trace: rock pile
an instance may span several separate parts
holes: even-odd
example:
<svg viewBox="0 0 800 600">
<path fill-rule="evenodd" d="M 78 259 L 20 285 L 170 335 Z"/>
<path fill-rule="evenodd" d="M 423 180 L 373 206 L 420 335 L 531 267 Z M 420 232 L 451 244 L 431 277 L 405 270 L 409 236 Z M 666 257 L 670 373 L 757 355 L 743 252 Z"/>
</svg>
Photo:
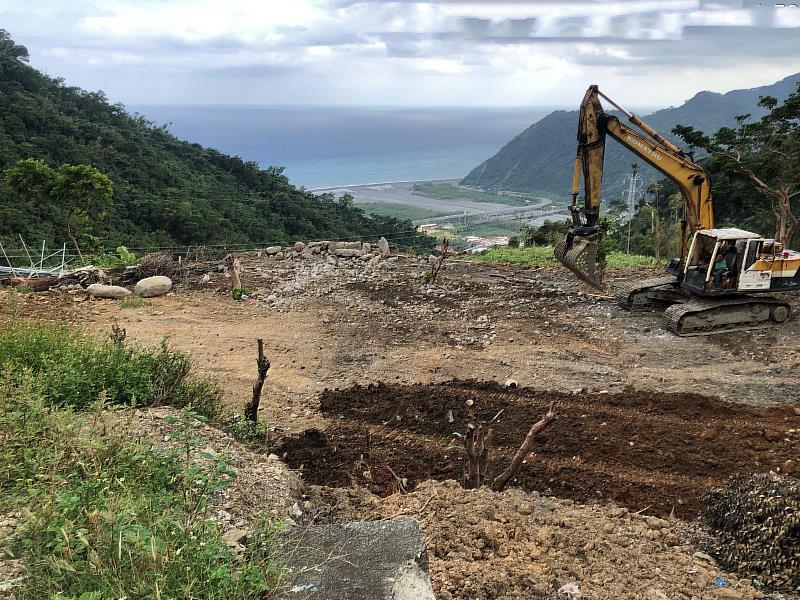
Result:
<svg viewBox="0 0 800 600">
<path fill-rule="evenodd" d="M 390 255 L 389 243 L 385 238 L 381 238 L 375 247 L 369 242 L 355 241 L 317 241 L 305 243 L 297 242 L 291 246 L 284 247 L 280 246 L 272 246 L 265 248 L 263 252 L 266 256 L 277 260 L 288 259 L 309 259 L 320 256 L 332 259 L 328 262 L 334 262 L 339 258 L 358 258 L 364 260 L 371 260 L 375 258 L 386 257 Z"/>
<path fill-rule="evenodd" d="M 292 304 L 301 297 L 324 297 L 349 284 L 371 282 L 379 278 L 379 271 L 393 268 L 399 257 L 388 256 L 388 241 L 381 249 L 381 242 L 376 246 L 363 242 L 312 242 L 308 244 L 297 242 L 294 246 L 285 248 L 276 246 L 266 248 L 262 254 L 271 264 L 255 268 L 263 278 L 277 277 L 277 281 L 272 288 L 255 290 L 252 296 L 272 308 L 281 308 Z"/>
<path fill-rule="evenodd" d="M 800 480 L 771 473 L 733 477 L 724 488 L 711 490 L 703 498 L 702 520 L 711 530 L 713 538 L 709 549 L 726 567 L 759 580 L 764 585 L 784 590 L 800 590 Z"/>
</svg>

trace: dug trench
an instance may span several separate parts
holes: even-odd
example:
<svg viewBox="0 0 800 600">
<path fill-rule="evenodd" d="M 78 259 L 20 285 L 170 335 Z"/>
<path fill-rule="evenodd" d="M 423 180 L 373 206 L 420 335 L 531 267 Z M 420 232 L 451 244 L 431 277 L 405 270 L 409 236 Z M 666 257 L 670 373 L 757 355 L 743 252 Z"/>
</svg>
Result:
<svg viewBox="0 0 800 600">
<path fill-rule="evenodd" d="M 468 463 L 462 440 L 470 424 L 488 423 L 493 432 L 487 477 L 498 474 L 509 462 L 531 426 L 554 401 L 559 418 L 540 435 L 512 485 L 543 494 L 583 502 L 610 501 L 637 512 L 690 519 L 697 516 L 701 495 L 736 474 L 775 471 L 800 476 L 800 406 L 753 408 L 699 395 L 629 390 L 615 394 L 582 392 L 570 393 L 505 388 L 496 383 L 456 380 L 447 383 L 403 385 L 374 384 L 322 392 L 320 409 L 329 424 L 324 430 L 312 429 L 284 439 L 276 450 L 292 468 L 299 469 L 308 483 L 332 487 L 363 486 L 381 496 L 412 489 L 426 479 L 464 481 Z"/>
</svg>

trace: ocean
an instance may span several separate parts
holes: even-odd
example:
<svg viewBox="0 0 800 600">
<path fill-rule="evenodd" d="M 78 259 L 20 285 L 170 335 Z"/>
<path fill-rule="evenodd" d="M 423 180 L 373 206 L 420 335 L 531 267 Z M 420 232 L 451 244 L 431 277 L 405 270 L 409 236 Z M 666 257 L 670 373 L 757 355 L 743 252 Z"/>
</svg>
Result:
<svg viewBox="0 0 800 600">
<path fill-rule="evenodd" d="M 309 189 L 382 182 L 460 178 L 495 153 L 508 141 L 553 110 L 544 108 L 481 108 L 277 107 L 183 105 L 144 105 L 127 107 L 129 111 L 140 113 L 157 125 L 168 124 L 168 129 L 178 138 L 197 143 L 256 162 L 262 167 L 281 166 L 292 183 Z"/>
</svg>

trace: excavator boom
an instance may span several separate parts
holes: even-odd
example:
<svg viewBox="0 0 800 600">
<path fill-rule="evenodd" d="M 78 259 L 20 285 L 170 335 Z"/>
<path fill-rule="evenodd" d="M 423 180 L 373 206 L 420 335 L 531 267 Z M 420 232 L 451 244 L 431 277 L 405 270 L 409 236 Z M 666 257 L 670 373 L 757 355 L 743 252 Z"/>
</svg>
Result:
<svg viewBox="0 0 800 600">
<path fill-rule="evenodd" d="M 577 149 L 572 182 L 572 224 L 565 239 L 556 246 L 555 253 L 557 259 L 582 279 L 597 287 L 603 286 L 604 257 L 598 247 L 605 230 L 599 219 L 606 135 L 609 135 L 629 150 L 676 182 L 683 197 L 685 222 L 692 230 L 713 229 L 714 225 L 711 191 L 707 174 L 676 146 L 661 136 L 638 117 L 618 106 L 593 85 L 587 91 L 581 104 L 577 136 Z M 604 111 L 600 101 L 601 97 L 618 109 L 639 131 L 620 122 L 619 118 Z M 686 257 L 686 232 L 684 227 L 681 251 L 681 262 Z M 583 204 L 577 204 L 581 181 L 583 181 Z"/>
</svg>

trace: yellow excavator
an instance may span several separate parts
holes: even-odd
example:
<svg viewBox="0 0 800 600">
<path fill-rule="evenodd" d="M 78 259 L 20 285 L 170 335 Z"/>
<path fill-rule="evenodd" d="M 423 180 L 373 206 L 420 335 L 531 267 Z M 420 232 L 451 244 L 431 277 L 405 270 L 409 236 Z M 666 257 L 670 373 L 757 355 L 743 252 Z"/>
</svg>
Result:
<svg viewBox="0 0 800 600">
<path fill-rule="evenodd" d="M 758 328 L 787 322 L 791 315 L 791 305 L 784 299 L 763 294 L 800 289 L 800 253 L 783 248 L 776 240 L 736 228 L 715 228 L 710 179 L 707 173 L 678 147 L 660 135 L 638 117 L 620 107 L 593 85 L 587 91 L 581 104 L 578 128 L 578 145 L 572 185 L 571 225 L 565 238 L 554 248 L 557 259 L 584 281 L 598 288 L 603 288 L 604 257 L 598 247 L 606 228 L 600 218 L 605 141 L 607 134 L 678 184 L 683 200 L 683 215 L 679 258 L 672 260 L 667 269 L 669 275 L 628 285 L 616 293 L 617 300 L 623 308 L 632 309 L 667 307 L 664 313 L 667 328 L 678 335 L 689 336 Z M 604 111 L 600 101 L 601 97 L 619 111 L 636 129 L 621 122 L 619 118 Z M 584 192 L 583 205 L 578 205 L 581 178 Z"/>
</svg>

